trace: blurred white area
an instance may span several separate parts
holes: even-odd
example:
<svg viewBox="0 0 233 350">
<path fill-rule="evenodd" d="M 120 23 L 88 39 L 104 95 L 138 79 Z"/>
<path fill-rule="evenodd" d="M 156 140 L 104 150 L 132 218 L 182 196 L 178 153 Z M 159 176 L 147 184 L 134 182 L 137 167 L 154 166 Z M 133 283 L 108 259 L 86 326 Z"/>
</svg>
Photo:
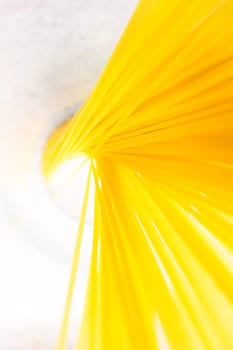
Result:
<svg viewBox="0 0 233 350">
<path fill-rule="evenodd" d="M 73 159 L 67 161 L 60 166 L 54 173 L 48 184 L 48 190 L 50 195 L 57 206 L 63 210 L 65 214 L 71 218 L 79 219 L 82 207 L 82 201 L 79 199 L 84 197 L 85 187 L 85 183 L 87 179 L 90 166 L 90 164 L 86 157 L 80 156 L 80 157 Z M 89 205 L 87 209 L 86 218 L 86 223 L 91 224 L 93 223 L 92 212 L 93 214 L 93 205 Z M 91 186 L 89 194 L 89 202 L 93 204 L 94 202 L 94 186 Z"/>
<path fill-rule="evenodd" d="M 65 295 L 65 287 L 60 281 L 67 281 L 67 269 L 63 264 L 56 262 L 30 243 L 22 238 L 19 234 L 17 228 L 7 222 L 1 221 L 0 270 L 1 281 L 0 300 L 1 311 L 0 314 L 0 348 L 12 350 L 17 349 L 53 349 L 56 334 L 59 326 L 60 312 Z"/>
<path fill-rule="evenodd" d="M 75 184 L 81 184 L 85 176 L 74 181 L 71 188 L 66 193 L 65 202 L 57 202 L 48 192 L 41 178 L 40 165 L 41 153 L 47 137 L 64 118 L 67 109 L 82 102 L 88 96 L 127 22 L 137 2 L 135 0 L 0 0 L 0 7 L 0 144 L 0 350 L 22 350 L 53 349 L 61 319 L 64 305 L 74 243 L 78 224 L 70 215 L 81 206 L 81 194 Z M 91 246 L 91 224 L 85 226 L 84 241 L 76 294 L 72 311 L 70 349 L 72 349 L 76 336 L 85 290 L 85 280 Z"/>
<path fill-rule="evenodd" d="M 3 201 L 4 204 L 1 209 L 0 234 L 0 275 L 1 279 L 0 300 L 0 349 L 24 350 L 35 349 L 53 349 L 59 329 L 66 296 L 71 261 L 78 223 L 66 217 L 60 209 L 55 206 L 51 200 L 38 185 L 15 190 L 15 194 L 20 201 L 9 202 L 10 208 L 7 208 L 7 200 Z M 81 248 L 80 267 L 77 279 L 77 285 L 72 310 L 71 327 L 72 331 L 70 341 L 72 345 L 77 336 L 77 331 L 85 295 L 85 291 L 92 241 L 92 225 L 86 225 L 84 232 L 84 240 Z"/>
</svg>

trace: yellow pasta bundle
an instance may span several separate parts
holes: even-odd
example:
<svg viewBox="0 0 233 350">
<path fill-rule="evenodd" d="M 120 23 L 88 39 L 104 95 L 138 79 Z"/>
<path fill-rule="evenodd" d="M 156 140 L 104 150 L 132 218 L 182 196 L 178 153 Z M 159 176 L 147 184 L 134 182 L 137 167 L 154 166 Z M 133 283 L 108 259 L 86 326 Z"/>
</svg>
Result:
<svg viewBox="0 0 233 350">
<path fill-rule="evenodd" d="M 63 161 L 85 154 L 90 165 L 90 171 L 79 230 L 63 324 L 57 349 L 66 349 L 66 342 L 69 314 L 71 304 L 91 175 L 95 182 L 95 204 L 92 254 L 85 308 L 77 342 L 77 350 L 210 350 L 231 350 L 233 346 L 233 120 L 233 0 L 141 0 L 121 39 L 91 95 L 79 112 L 50 138 L 43 155 L 43 170 L 47 179 Z"/>
</svg>

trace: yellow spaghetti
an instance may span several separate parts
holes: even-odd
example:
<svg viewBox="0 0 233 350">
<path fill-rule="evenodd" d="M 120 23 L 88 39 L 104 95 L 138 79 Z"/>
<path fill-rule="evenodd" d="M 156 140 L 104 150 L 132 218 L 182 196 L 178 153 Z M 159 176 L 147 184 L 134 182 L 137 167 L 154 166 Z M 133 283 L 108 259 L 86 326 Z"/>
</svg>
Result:
<svg viewBox="0 0 233 350">
<path fill-rule="evenodd" d="M 57 349 L 65 350 L 68 324 L 88 196 L 90 176 L 95 180 L 95 197 L 93 247 L 85 307 L 76 347 L 79 350 L 232 350 L 233 346 L 233 143 L 233 0 L 141 0 L 94 90 L 80 111 L 68 122 L 51 136 L 43 155 L 43 171 L 47 179 L 63 161 L 85 154 L 90 164 L 90 170 L 75 252 L 64 318 Z"/>
</svg>

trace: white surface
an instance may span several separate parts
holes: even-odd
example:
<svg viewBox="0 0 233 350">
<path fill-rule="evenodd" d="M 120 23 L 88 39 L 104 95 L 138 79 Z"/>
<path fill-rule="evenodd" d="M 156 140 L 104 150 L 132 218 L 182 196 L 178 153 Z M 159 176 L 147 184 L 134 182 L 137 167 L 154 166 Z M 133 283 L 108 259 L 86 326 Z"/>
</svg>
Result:
<svg viewBox="0 0 233 350">
<path fill-rule="evenodd" d="M 121 33 L 136 4 L 135 0 L 0 0 L 0 118 L 1 122 L 0 137 L 0 257 L 0 350 L 16 350 L 53 349 L 64 302 L 77 223 L 56 206 L 40 178 L 40 156 L 45 140 L 52 130 L 62 119 L 67 108 L 83 101 L 91 90 Z M 85 230 L 86 240 L 79 278 L 79 287 L 75 296 L 74 311 L 81 308 L 85 282 L 85 272 L 88 266 L 88 254 L 91 242 L 91 226 L 87 226 Z M 78 320 L 74 317 L 72 329 L 76 329 Z M 81 198 L 74 198 L 74 205 L 79 202 Z"/>
</svg>

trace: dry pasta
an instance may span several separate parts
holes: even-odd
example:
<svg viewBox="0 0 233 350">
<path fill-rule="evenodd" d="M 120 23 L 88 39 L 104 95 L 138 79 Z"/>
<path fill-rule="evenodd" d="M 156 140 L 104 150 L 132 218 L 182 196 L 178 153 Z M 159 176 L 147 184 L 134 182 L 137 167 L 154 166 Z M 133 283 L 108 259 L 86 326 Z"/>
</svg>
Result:
<svg viewBox="0 0 233 350">
<path fill-rule="evenodd" d="M 95 183 L 95 201 L 92 256 L 84 312 L 76 346 L 77 350 L 188 350 L 231 350 L 233 346 L 233 111 L 233 0 L 141 0 L 97 84 L 94 90 L 80 111 L 52 135 L 47 144 L 43 156 L 43 171 L 46 178 L 50 177 L 54 171 L 63 161 L 85 154 L 90 167 L 74 258 L 65 312 L 57 349 L 65 350 L 71 305 L 91 177 Z"/>
</svg>

